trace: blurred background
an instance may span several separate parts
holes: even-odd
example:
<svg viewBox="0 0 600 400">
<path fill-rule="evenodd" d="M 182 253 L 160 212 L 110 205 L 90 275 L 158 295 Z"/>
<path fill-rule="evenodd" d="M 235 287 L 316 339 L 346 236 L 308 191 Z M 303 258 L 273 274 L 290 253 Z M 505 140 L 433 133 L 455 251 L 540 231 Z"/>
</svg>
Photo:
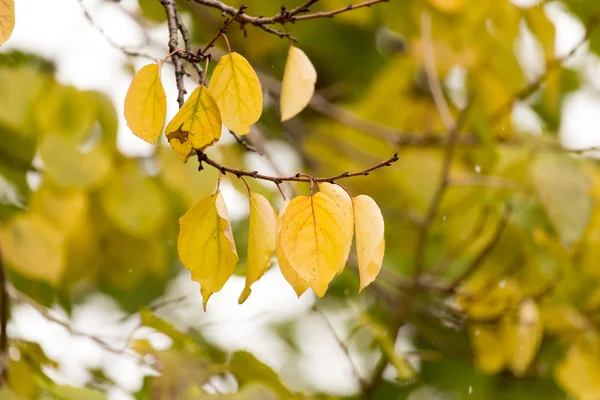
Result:
<svg viewBox="0 0 600 400">
<path fill-rule="evenodd" d="M 200 173 L 194 158 L 183 164 L 164 140 L 152 147 L 130 133 L 123 116 L 123 100 L 135 71 L 169 53 L 165 10 L 159 0 L 15 0 L 16 26 L 11 38 L 0 49 L 0 246 L 9 278 L 8 381 L 0 393 L 1 399 L 318 399 L 600 399 L 600 208 L 600 169 L 595 157 L 600 141 L 600 4 L 595 0 L 532 1 L 482 0 L 393 0 L 323 18 L 300 21 L 285 26 L 316 67 L 318 78 L 314 100 L 299 116 L 281 124 L 278 98 L 289 42 L 255 27 L 232 24 L 227 34 L 233 50 L 246 57 L 258 73 L 264 92 L 264 115 L 243 140 L 258 150 L 250 151 L 224 128 L 221 140 L 206 153 L 224 165 L 272 175 L 292 175 L 299 172 L 322 176 L 361 170 L 399 153 L 399 162 L 370 174 L 344 181 L 352 195 L 367 194 L 380 204 L 386 223 L 386 249 L 381 276 L 359 295 L 355 257 L 321 300 L 310 289 L 298 299 L 274 263 L 242 306 L 236 301 L 244 285 L 249 203 L 243 183 L 227 174 L 221 184 L 240 259 L 234 275 L 203 311 L 199 287 L 177 257 L 178 218 L 201 197 L 214 191 L 219 171 L 206 166 Z M 215 36 L 225 19 L 221 12 L 194 1 L 176 2 L 196 51 Z M 272 16 L 282 11 L 280 1 L 227 1 L 230 6 L 248 5 L 247 14 Z M 162 75 L 170 120 L 178 110 L 173 64 L 164 65 Z M 283 201 L 275 185 L 249 179 L 253 191 L 264 194 L 278 211 Z M 347 0 L 322 0 L 310 7 L 312 13 L 347 7 Z M 283 185 L 285 194 L 308 194 L 308 184 Z M 198 85 L 198 78 L 188 64 L 187 93 Z M 449 141 L 455 124 L 462 124 L 455 146 Z M 220 39 L 213 50 L 216 59 L 227 50 Z M 289 10 L 303 1 L 285 3 Z"/>
</svg>

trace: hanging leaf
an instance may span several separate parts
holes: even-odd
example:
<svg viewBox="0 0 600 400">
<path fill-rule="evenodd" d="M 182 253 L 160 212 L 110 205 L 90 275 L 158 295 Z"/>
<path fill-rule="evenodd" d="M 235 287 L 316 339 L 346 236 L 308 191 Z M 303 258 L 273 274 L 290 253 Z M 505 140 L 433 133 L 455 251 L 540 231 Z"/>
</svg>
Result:
<svg viewBox="0 0 600 400">
<path fill-rule="evenodd" d="M 161 81 L 159 64 L 149 64 L 140 69 L 134 77 L 129 88 L 125 98 L 124 109 L 124 113 L 127 124 L 134 134 L 150 144 L 156 143 L 162 131 L 166 116 L 166 95 Z"/>
<path fill-rule="evenodd" d="M 343 229 L 342 214 L 334 202 L 327 196 L 320 192 L 310 196 L 300 196 L 293 199 L 289 204 L 282 217 L 279 247 L 281 247 L 291 266 L 303 279 L 307 281 L 319 297 L 323 297 L 327 290 L 329 283 L 335 276 L 344 260 L 344 250 L 346 243 Z"/>
<path fill-rule="evenodd" d="M 221 132 L 221 114 L 215 100 L 209 91 L 205 86 L 201 85 L 195 89 L 182 107 L 168 125 L 166 129 L 166 135 L 171 145 L 184 162 L 192 154 L 194 150 L 202 150 L 216 142 L 220 138 Z"/>
<path fill-rule="evenodd" d="M 15 23 L 15 19 L 14 0 L 0 0 L 0 46 L 4 44 L 8 40 L 12 33 L 14 29 Z"/>
<path fill-rule="evenodd" d="M 379 208 L 373 199 L 368 196 L 361 195 L 353 199 L 354 209 L 358 266 L 360 277 L 360 289 L 361 291 L 375 279 L 381 269 L 385 247 L 384 232 L 384 222 L 383 217 Z"/>
<path fill-rule="evenodd" d="M 280 101 L 281 117 L 281 121 L 285 121 L 293 117 L 302 111 L 309 103 L 314 93 L 317 74 L 315 69 L 310 60 L 303 51 L 294 46 L 290 46 L 284 72 Z"/>
<path fill-rule="evenodd" d="M 513 315 L 509 314 L 505 316 L 505 320 L 503 332 L 503 342 L 505 343 L 506 363 L 515 376 L 520 377 L 524 375 L 536 354 L 542 339 L 543 331 L 543 323 L 537 306 L 534 300 L 530 299 L 526 299 L 520 303 L 519 307 Z"/>
<path fill-rule="evenodd" d="M 246 59 L 238 53 L 234 52 L 221 58 L 212 75 L 209 87 L 221 112 L 224 125 L 235 133 L 243 135 L 248 133 L 251 125 L 258 121 L 262 113 L 263 99 L 260 83 L 256 74 Z"/>
<path fill-rule="evenodd" d="M 213 194 L 203 197 L 180 218 L 180 230 L 178 240 L 178 250 L 181 261 L 192 272 L 192 279 L 200 283 L 203 300 L 203 307 L 206 312 L 206 305 L 212 293 L 218 292 L 233 273 L 238 257 L 228 216 L 227 208 L 219 191 Z"/>
<path fill-rule="evenodd" d="M 346 239 L 346 244 L 344 248 L 344 262 L 342 263 L 338 272 L 338 276 L 342 273 L 351 248 L 355 221 L 352 199 L 344 189 L 338 185 L 325 182 L 320 184 L 319 185 L 319 191 L 331 198 L 338 207 L 342 215 L 342 228 L 344 232 L 344 236 Z"/>
<path fill-rule="evenodd" d="M 298 297 L 299 297 L 311 286 L 293 269 L 283 251 L 280 245 L 276 245 L 276 254 L 281 272 L 288 283 L 292 286 Z M 277 243 L 280 243 L 280 237 L 282 217 L 290 202 L 289 200 L 286 200 L 280 210 L 277 221 L 276 236 L 277 234 Z"/>
<path fill-rule="evenodd" d="M 250 286 L 255 282 L 260 279 L 270 266 L 272 256 L 275 251 L 277 218 L 274 210 L 266 198 L 258 193 L 250 193 L 250 200 L 249 225 L 249 233 L 247 259 L 247 274 L 245 287 L 238 300 L 240 305 L 247 299 L 251 292 Z"/>
</svg>

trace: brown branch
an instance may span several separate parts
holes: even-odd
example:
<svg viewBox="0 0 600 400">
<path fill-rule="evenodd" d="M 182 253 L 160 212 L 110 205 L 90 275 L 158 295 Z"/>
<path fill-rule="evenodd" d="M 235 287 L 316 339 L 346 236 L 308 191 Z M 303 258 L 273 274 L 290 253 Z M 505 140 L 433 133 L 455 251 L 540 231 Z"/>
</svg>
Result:
<svg viewBox="0 0 600 400">
<path fill-rule="evenodd" d="M 199 82 L 201 83 L 204 78 L 204 72 L 202 68 L 199 63 L 203 60 L 201 59 L 196 60 L 188 55 L 192 55 L 191 40 L 189 35 L 189 31 L 183 22 L 181 15 L 178 14 L 178 29 L 181 33 L 185 48 L 186 52 L 186 56 L 180 56 L 190 62 L 198 75 Z"/>
<path fill-rule="evenodd" d="M 175 76 L 178 92 L 178 96 L 177 100 L 180 108 L 184 105 L 184 98 L 186 91 L 183 80 L 185 74 L 185 70 L 179 53 L 175 52 L 178 48 L 178 33 L 180 25 L 180 17 L 174 0 L 160 0 L 165 10 L 167 17 L 167 21 L 169 33 L 169 52 L 173 54 L 171 58 L 175 68 Z"/>
<path fill-rule="evenodd" d="M 222 35 L 227 32 L 228 27 L 235 19 L 241 15 L 243 15 L 248 6 L 245 5 L 241 5 L 235 14 L 224 22 L 224 25 L 213 38 L 199 53 L 200 54 L 205 56 L 207 51 L 212 48 L 217 39 Z"/>
<path fill-rule="evenodd" d="M 361 176 L 369 175 L 370 172 L 387 166 L 390 166 L 399 159 L 397 153 L 390 158 L 368 168 L 357 172 L 345 172 L 334 176 L 317 178 L 313 178 L 303 174 L 297 174 L 293 176 L 271 176 L 260 174 L 256 171 L 251 172 L 240 169 L 233 168 L 222 165 L 211 159 L 204 153 L 198 150 L 196 152 L 200 165 L 199 169 L 202 169 L 202 162 L 204 162 L 220 171 L 224 174 L 228 172 L 238 177 L 245 176 L 251 177 L 255 179 L 270 181 L 276 183 L 280 183 L 285 181 L 306 182 L 310 183 L 315 182 L 333 182 L 340 179 Z"/>
<path fill-rule="evenodd" d="M 329 18 L 333 17 L 338 14 L 358 9 L 364 7 L 369 7 L 372 5 L 379 3 L 387 2 L 390 0 L 369 0 L 361 3 L 355 4 L 349 4 L 348 6 L 338 9 L 326 12 L 316 12 L 311 14 L 298 16 L 293 18 L 292 21 L 305 20 L 309 19 L 322 18 Z"/>
<path fill-rule="evenodd" d="M 7 291 L 8 287 L 6 270 L 3 257 L 1 245 L 0 246 L 0 323 L 0 387 L 3 387 L 7 383 L 8 375 L 8 365 L 9 361 L 8 354 L 8 344 L 7 327 L 9 316 L 9 310 L 10 302 Z"/>
<path fill-rule="evenodd" d="M 513 208 L 510 202 L 507 204 L 499 222 L 491 239 L 487 244 L 472 261 L 469 266 L 450 283 L 447 288 L 448 293 L 454 291 L 461 283 L 472 275 L 480 267 L 499 241 L 508 223 Z"/>
<path fill-rule="evenodd" d="M 448 145 L 447 145 L 440 175 L 440 180 L 418 232 L 415 247 L 415 256 L 413 276 L 417 282 L 424 269 L 425 265 L 425 257 L 427 240 L 429 235 L 429 231 L 442 201 L 446 190 L 450 183 L 450 171 L 458 141 L 460 130 L 465 122 L 472 102 L 471 101 L 461 113 L 458 119 L 452 128 L 449 133 Z"/>
</svg>

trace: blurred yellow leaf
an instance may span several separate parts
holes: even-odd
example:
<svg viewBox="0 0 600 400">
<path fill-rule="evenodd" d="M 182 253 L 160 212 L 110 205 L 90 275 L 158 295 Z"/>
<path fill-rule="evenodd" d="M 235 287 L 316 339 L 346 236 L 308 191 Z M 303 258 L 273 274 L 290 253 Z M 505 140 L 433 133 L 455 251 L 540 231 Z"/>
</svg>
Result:
<svg viewBox="0 0 600 400">
<path fill-rule="evenodd" d="M 205 86 L 201 85 L 195 89 L 182 107 L 168 125 L 166 129 L 166 135 L 171 145 L 176 151 L 180 158 L 185 161 L 191 154 L 193 150 L 203 150 L 218 140 L 221 135 L 221 115 L 215 100 L 209 91 Z"/>
<path fill-rule="evenodd" d="M 261 278 L 271 265 L 271 259 L 275 251 L 277 218 L 274 210 L 266 198 L 259 194 L 251 192 L 250 197 L 249 226 L 249 232 L 247 256 L 247 274 L 245 287 L 238 300 L 240 305 L 247 299 L 251 292 L 250 286 L 255 282 Z"/>
<path fill-rule="evenodd" d="M 536 7 L 531 7 L 523 11 L 524 16 L 527 23 L 532 32 L 540 42 L 544 50 L 546 61 L 554 59 L 555 53 L 555 42 L 556 30 L 553 23 L 550 20 L 544 11 L 543 7 L 538 6 Z"/>
<path fill-rule="evenodd" d="M 113 224 L 124 232 L 133 236 L 141 238 L 152 236 L 160 229 L 165 219 L 167 211 L 167 201 L 162 191 L 153 179 L 147 176 L 143 176 L 137 168 L 124 168 L 111 176 L 111 177 L 102 188 L 100 192 L 100 198 L 101 204 L 107 216 Z"/>
<path fill-rule="evenodd" d="M 466 4 L 468 0 L 429 0 L 432 6 L 443 12 L 454 13 L 460 11 Z"/>
<path fill-rule="evenodd" d="M 384 231 L 384 222 L 383 217 L 379 208 L 373 199 L 368 196 L 362 195 L 353 198 L 355 221 L 357 254 L 360 279 L 360 291 L 368 285 L 374 280 L 380 271 L 383 259 L 385 246 Z"/>
<path fill-rule="evenodd" d="M 469 328 L 470 338 L 475 358 L 474 362 L 477 367 L 488 374 L 493 374 L 499 372 L 503 367 L 505 358 L 503 340 L 501 333 L 496 326 L 488 324 L 472 324 Z"/>
<path fill-rule="evenodd" d="M 299 297 L 311 286 L 292 268 L 281 246 L 276 246 L 276 254 L 278 261 L 279 268 L 287 282 L 291 285 L 298 297 Z M 282 217 L 284 214 L 290 202 L 289 200 L 286 200 L 280 210 L 277 221 L 276 233 L 277 237 L 277 243 L 280 243 L 280 237 Z"/>
<path fill-rule="evenodd" d="M 533 299 L 527 299 L 522 301 L 517 310 L 513 313 L 507 314 L 504 319 L 503 328 L 503 341 L 505 349 L 505 361 L 508 367 L 513 373 L 517 377 L 523 376 L 537 353 L 538 348 L 541 342 L 543 333 L 543 323 L 537 305 Z"/>
<path fill-rule="evenodd" d="M 234 52 L 221 58 L 212 75 L 209 87 L 221 112 L 222 119 L 225 126 L 237 134 L 244 135 L 248 133 L 251 125 L 258 121 L 262 113 L 263 99 L 260 83 L 256 74 L 246 59 L 238 53 Z"/>
<path fill-rule="evenodd" d="M 124 109 L 124 115 L 128 126 L 134 134 L 150 144 L 155 144 L 159 137 L 165 121 L 166 115 L 166 95 L 161 80 L 159 64 L 148 64 L 138 71 L 134 77 L 128 90 L 125 98 Z"/>
<path fill-rule="evenodd" d="M 355 222 L 353 204 L 352 200 L 348 193 L 338 185 L 326 182 L 319 184 L 319 191 L 331 198 L 338 207 L 342 215 L 342 225 L 343 235 L 346 239 L 346 244 L 344 248 L 344 262 L 342 263 L 338 272 L 338 276 L 342 273 L 345 266 L 352 243 L 352 239 L 354 234 L 354 224 Z"/>
<path fill-rule="evenodd" d="M 290 46 L 284 72 L 281 92 L 280 103 L 281 121 L 285 121 L 293 117 L 302 111 L 309 103 L 313 95 L 317 78 L 317 74 L 315 69 L 307 55 L 300 49 L 294 46 Z"/>
<path fill-rule="evenodd" d="M 204 310 L 211 294 L 218 292 L 233 273 L 238 257 L 228 216 L 227 208 L 219 191 L 213 194 L 203 197 L 180 218 L 180 230 L 178 240 L 178 250 L 181 261 L 192 272 L 192 279 L 200 283 Z"/>
<path fill-rule="evenodd" d="M 4 44 L 8 39 L 11 35 L 15 25 L 15 19 L 14 0 L 0 0 L 0 46 Z"/>
<path fill-rule="evenodd" d="M 1 230 L 1 239 L 2 249 L 10 266 L 23 275 L 35 279 L 44 280 L 54 285 L 60 281 L 65 265 L 64 259 L 63 238 L 62 234 L 55 228 L 41 215 L 30 213 L 20 215 L 9 221 Z"/>
<path fill-rule="evenodd" d="M 336 275 L 344 261 L 344 249 L 346 245 L 343 228 L 342 215 L 335 202 L 321 192 L 310 196 L 300 196 L 293 199 L 289 204 L 282 217 L 281 228 L 278 246 L 281 247 L 287 259 L 292 267 L 304 280 L 308 282 L 318 296 L 323 297 L 327 290 L 329 283 Z"/>
<path fill-rule="evenodd" d="M 564 358 L 559 363 L 555 369 L 555 377 L 559 385 L 571 395 L 578 400 L 596 400 L 600 398 L 600 381 L 598 378 L 600 375 L 600 340 L 596 333 L 590 333 L 579 336 L 576 341 L 572 343 Z"/>
</svg>

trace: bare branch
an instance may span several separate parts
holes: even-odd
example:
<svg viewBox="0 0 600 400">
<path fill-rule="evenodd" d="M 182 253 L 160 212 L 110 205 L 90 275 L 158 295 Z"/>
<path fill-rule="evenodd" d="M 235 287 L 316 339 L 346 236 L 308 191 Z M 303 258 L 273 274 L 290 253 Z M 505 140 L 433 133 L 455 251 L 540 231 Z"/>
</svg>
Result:
<svg viewBox="0 0 600 400">
<path fill-rule="evenodd" d="M 298 16 L 292 19 L 295 21 L 311 19 L 320 18 L 329 18 L 333 17 L 338 14 L 358 9 L 364 7 L 369 7 L 375 4 L 380 3 L 387 2 L 390 0 L 369 0 L 361 3 L 355 4 L 349 4 L 348 6 L 338 9 L 327 12 L 316 12 L 311 14 Z"/>
<path fill-rule="evenodd" d="M 183 80 L 185 74 L 185 70 L 179 54 L 175 52 L 178 48 L 178 32 L 182 24 L 180 18 L 175 1 L 176 0 L 160 0 L 167 14 L 167 21 L 169 33 L 169 52 L 173 54 L 171 58 L 175 67 L 175 77 L 178 90 L 178 96 L 177 100 L 180 108 L 184 105 L 184 98 L 186 91 Z"/>
</svg>

